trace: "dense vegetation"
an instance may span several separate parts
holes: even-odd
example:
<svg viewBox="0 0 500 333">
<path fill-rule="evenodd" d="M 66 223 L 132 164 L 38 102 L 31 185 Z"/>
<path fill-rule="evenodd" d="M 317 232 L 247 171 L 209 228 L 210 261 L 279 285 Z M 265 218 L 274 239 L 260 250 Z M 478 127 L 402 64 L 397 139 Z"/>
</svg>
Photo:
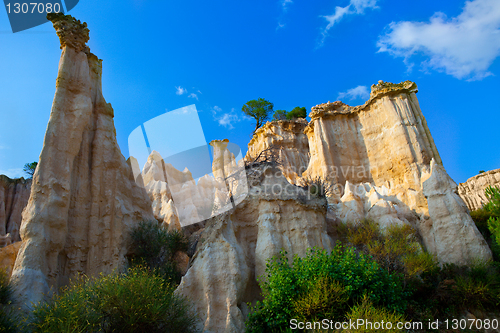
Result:
<svg viewBox="0 0 500 333">
<path fill-rule="evenodd" d="M 305 107 L 295 107 L 294 109 L 288 112 L 285 110 L 276 110 L 273 115 L 273 120 L 291 120 L 299 118 L 306 118 L 307 114 L 307 111 Z"/>
<path fill-rule="evenodd" d="M 280 257 L 271 259 L 267 264 L 266 275 L 259 280 L 264 299 L 251 307 L 252 311 L 247 321 L 247 332 L 279 332 L 290 331 L 292 319 L 304 322 L 318 322 L 325 318 L 336 322 L 360 319 L 391 322 L 425 322 L 463 317 L 467 310 L 478 316 L 489 316 L 484 313 L 497 313 L 500 305 L 500 266 L 497 262 L 483 263 L 472 263 L 468 266 L 445 265 L 439 266 L 432 255 L 422 250 L 415 230 L 408 226 L 390 226 L 382 233 L 376 222 L 365 220 L 353 227 L 342 226 L 338 231 L 341 241 L 330 253 L 317 249 L 310 251 L 305 258 L 294 257 L 292 264 L 288 261 L 286 253 L 282 252 Z M 433 331 L 444 332 L 442 327 Z"/>
<path fill-rule="evenodd" d="M 188 300 L 173 293 L 181 277 L 173 260 L 173 256 L 177 250 L 186 250 L 187 242 L 179 232 L 168 233 L 155 222 L 142 222 L 132 232 L 133 247 L 136 253 L 131 260 L 131 267 L 124 273 L 116 273 L 94 277 L 81 276 L 46 302 L 36 305 L 31 313 L 15 314 L 8 305 L 11 295 L 7 275 L 0 272 L 0 332 L 119 332 L 194 332 L 195 315 L 189 311 Z"/>
</svg>

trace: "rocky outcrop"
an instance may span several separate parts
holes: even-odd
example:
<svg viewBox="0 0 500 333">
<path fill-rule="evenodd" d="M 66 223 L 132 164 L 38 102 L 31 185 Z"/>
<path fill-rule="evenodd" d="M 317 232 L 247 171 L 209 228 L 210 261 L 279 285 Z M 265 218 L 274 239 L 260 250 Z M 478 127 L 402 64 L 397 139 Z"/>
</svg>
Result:
<svg viewBox="0 0 500 333">
<path fill-rule="evenodd" d="M 258 158 L 263 151 L 270 150 L 269 153 L 274 154 L 276 158 L 281 166 L 286 178 L 290 181 L 295 184 L 297 180 L 307 168 L 309 161 L 309 144 L 307 136 L 303 133 L 308 123 L 306 119 L 299 118 L 294 120 L 281 120 L 268 122 L 256 131 L 248 146 L 248 150 L 244 160 L 251 162 Z"/>
<path fill-rule="evenodd" d="M 207 332 L 243 332 L 245 328 L 244 321 L 248 312 L 246 302 L 254 302 L 259 298 L 260 288 L 256 279 L 265 274 L 266 260 L 278 254 L 281 249 L 287 251 L 291 260 L 293 254 L 305 255 L 307 249 L 316 246 L 328 249 L 332 249 L 333 243 L 327 231 L 326 216 L 327 199 L 314 196 L 302 188 L 290 184 L 277 167 L 264 165 L 248 170 L 249 196 L 233 209 L 208 221 L 189 269 L 183 278 L 176 292 L 197 301 L 193 304 L 200 318 L 199 328 Z"/>
<path fill-rule="evenodd" d="M 442 166 L 431 160 L 431 171 L 427 179 L 423 183 L 423 192 L 428 202 L 429 214 L 432 222 L 427 233 L 423 232 L 423 238 L 427 248 L 437 255 L 441 262 L 448 262 L 458 264 L 467 264 L 471 263 L 476 259 L 491 259 L 492 254 L 486 242 L 476 227 L 463 200 L 457 195 L 457 185 L 448 175 Z"/>
<path fill-rule="evenodd" d="M 460 183 L 458 187 L 458 193 L 465 202 L 470 211 L 476 210 L 482 208 L 484 204 L 488 202 L 488 200 L 485 195 L 485 189 L 489 186 L 500 187 L 500 169 L 496 169 L 485 172 L 479 174 L 475 176 L 470 178 L 464 183 Z"/>
<path fill-rule="evenodd" d="M 151 203 L 144 190 L 136 185 L 131 169 L 123 157 L 117 144 L 113 118 L 113 108 L 103 99 L 101 85 L 102 61 L 92 54 L 84 44 L 88 39 L 88 28 L 70 16 L 54 14 L 48 16 L 54 24 L 61 42 L 62 52 L 51 113 L 38 166 L 34 175 L 29 202 L 22 216 L 21 236 L 23 243 L 18 254 L 11 280 L 15 288 L 17 299 L 27 302 L 38 302 L 51 290 L 55 290 L 68 283 L 70 278 L 82 273 L 93 275 L 125 269 L 126 257 L 130 250 L 130 231 L 139 221 L 154 219 L 151 209 Z"/>
<path fill-rule="evenodd" d="M 31 180 L 25 180 L 24 178 L 16 179 L 11 179 L 5 175 L 0 175 L 0 237 L 2 238 L 0 242 L 0 247 L 16 242 L 21 241 L 19 232 L 22 218 L 21 214 L 27 203 L 30 195 Z"/>
</svg>

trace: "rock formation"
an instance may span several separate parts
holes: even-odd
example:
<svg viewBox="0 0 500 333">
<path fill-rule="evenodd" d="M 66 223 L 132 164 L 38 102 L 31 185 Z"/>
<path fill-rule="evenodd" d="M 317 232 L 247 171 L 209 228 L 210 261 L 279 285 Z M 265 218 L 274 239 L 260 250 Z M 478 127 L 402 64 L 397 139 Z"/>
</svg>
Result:
<svg viewBox="0 0 500 333">
<path fill-rule="evenodd" d="M 465 204 L 456 193 L 456 185 L 446 173 L 416 98 L 417 86 L 412 82 L 407 81 L 400 84 L 383 83 L 373 85 L 370 98 L 364 105 L 352 107 L 339 102 L 322 104 L 312 108 L 311 120 L 306 127 L 305 121 L 269 122 L 257 131 L 249 146 L 247 155 L 249 196 L 233 209 L 208 221 L 186 274 L 176 292 L 195 300 L 194 306 L 200 317 L 199 328 L 207 332 L 242 332 L 247 311 L 246 302 L 256 302 L 260 291 L 256 278 L 264 274 L 266 260 L 278 254 L 281 249 L 285 249 L 290 257 L 294 254 L 304 255 L 307 248 L 317 246 L 330 249 L 336 236 L 337 223 L 354 224 L 363 219 L 371 219 L 377 222 L 382 230 L 393 224 L 413 226 L 419 233 L 427 250 L 435 255 L 441 263 L 469 264 L 474 260 L 491 260 L 491 251 L 468 214 Z M 328 198 L 311 198 L 311 192 L 290 183 L 302 184 L 319 178 L 328 191 Z M 270 148 L 280 152 L 258 163 L 251 163 L 262 153 Z M 305 165 L 307 169 L 302 174 L 295 172 Z M 302 129 L 307 136 L 306 144 Z"/>
<path fill-rule="evenodd" d="M 470 211 L 476 210 L 482 207 L 488 200 L 485 195 L 484 190 L 489 186 L 495 186 L 500 187 L 500 169 L 495 169 L 482 173 L 470 178 L 464 183 L 460 183 L 458 187 L 458 193 L 465 202 Z"/>
<path fill-rule="evenodd" d="M 303 133 L 308 123 L 305 119 L 300 118 L 293 120 L 283 120 L 268 122 L 256 131 L 248 146 L 248 150 L 244 160 L 248 161 L 252 161 L 259 157 L 260 154 L 267 149 L 273 149 L 271 153 L 276 155 L 288 180 L 294 184 L 306 169 L 309 163 L 309 145 L 307 136 Z"/>
<path fill-rule="evenodd" d="M 0 175 L 0 246 L 1 247 L 21 240 L 19 232 L 22 218 L 21 214 L 27 203 L 30 195 L 31 180 L 25 180 L 24 178 L 16 179 L 11 179 L 4 175 Z"/>
<path fill-rule="evenodd" d="M 6 246 L 2 248 L 0 248 L 0 268 L 4 269 L 10 277 L 12 273 L 17 256 L 17 254 L 22 244 L 22 242 L 16 242 L 14 243 Z"/>
<path fill-rule="evenodd" d="M 11 280 L 14 285 L 18 299 L 35 302 L 40 301 L 51 288 L 55 290 L 68 283 L 70 278 L 79 273 L 94 275 L 102 272 L 107 273 L 124 268 L 129 247 L 131 229 L 140 221 L 154 219 L 151 209 L 151 203 L 144 190 L 136 185 L 131 169 L 122 155 L 116 141 L 112 107 L 103 99 L 101 85 L 102 61 L 92 54 L 85 44 L 89 38 L 89 31 L 84 23 L 62 14 L 49 14 L 48 18 L 52 21 L 61 42 L 62 52 L 51 113 L 38 166 L 34 175 L 29 202 L 23 213 L 21 232 L 23 243 L 18 254 Z"/>
<path fill-rule="evenodd" d="M 248 310 L 245 303 L 257 300 L 260 290 L 256 278 L 265 274 L 266 260 L 278 254 L 283 249 L 287 251 L 291 259 L 293 254 L 305 255 L 307 249 L 316 246 L 330 250 L 334 244 L 327 232 L 326 215 L 327 202 L 325 198 L 320 198 L 312 195 L 302 188 L 290 184 L 278 168 L 264 164 L 248 170 L 249 195 L 236 208 L 210 219 L 207 223 L 197 250 L 192 259 L 192 263 L 176 292 L 195 300 L 194 305 L 201 321 L 198 328 L 208 332 L 243 332 L 245 328 L 244 323 Z"/>
</svg>

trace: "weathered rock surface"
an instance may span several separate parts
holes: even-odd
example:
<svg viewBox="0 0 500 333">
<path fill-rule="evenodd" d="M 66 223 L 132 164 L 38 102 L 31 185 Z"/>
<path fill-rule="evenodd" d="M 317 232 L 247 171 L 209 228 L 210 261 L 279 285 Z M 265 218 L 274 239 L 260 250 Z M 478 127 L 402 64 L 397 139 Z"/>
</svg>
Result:
<svg viewBox="0 0 500 333">
<path fill-rule="evenodd" d="M 278 254 L 283 249 L 287 251 L 291 259 L 293 254 L 305 255 L 307 249 L 316 246 L 328 249 L 332 249 L 333 243 L 327 232 L 326 217 L 326 199 L 309 195 L 304 189 L 290 184 L 277 168 L 264 165 L 248 171 L 249 195 L 236 208 L 209 220 L 199 241 L 198 248 L 192 259 L 192 264 L 183 278 L 176 292 L 190 298 L 200 318 L 199 328 L 207 332 L 243 332 L 245 328 L 244 321 L 248 312 L 246 302 L 255 302 L 259 297 L 260 290 L 256 278 L 265 274 L 266 260 Z M 281 187 L 284 191 L 275 191 L 277 187 Z"/>
<path fill-rule="evenodd" d="M 251 162 L 256 159 L 261 153 L 267 149 L 272 149 L 271 154 L 275 154 L 281 165 L 284 173 L 288 180 L 295 184 L 297 180 L 307 168 L 309 161 L 309 144 L 307 136 L 303 133 L 308 123 L 306 119 L 299 118 L 294 120 L 283 120 L 268 122 L 256 131 L 248 146 L 248 150 L 244 160 Z"/>
<path fill-rule="evenodd" d="M 11 276 L 17 256 L 19 250 L 22 244 L 22 242 L 17 242 L 6 246 L 2 248 L 0 248 L 0 268 L 5 270 L 9 276 Z"/>
<path fill-rule="evenodd" d="M 19 232 L 22 218 L 21 213 L 26 206 L 30 195 L 31 180 L 25 180 L 24 178 L 16 179 L 11 179 L 5 175 L 0 175 L 0 237 L 3 238 L 1 242 L 0 247 L 16 242 L 21 241 Z"/>
<path fill-rule="evenodd" d="M 423 192 L 428 202 L 429 213 L 432 222 L 428 235 L 424 235 L 423 239 L 427 247 L 434 253 L 436 253 L 441 262 L 446 262 L 460 264 L 469 264 L 478 258 L 487 260 L 492 258 L 492 254 L 486 242 L 476 227 L 463 200 L 457 195 L 457 185 L 448 175 L 442 166 L 431 160 L 431 172 L 429 176 L 423 183 Z"/>
<path fill-rule="evenodd" d="M 476 210 L 482 207 L 488 200 L 485 195 L 484 190 L 489 186 L 495 186 L 500 187 L 500 169 L 494 169 L 477 175 L 468 179 L 465 183 L 460 183 L 458 187 L 458 193 L 465 202 L 470 211 Z"/>
<path fill-rule="evenodd" d="M 51 288 L 55 290 L 68 283 L 69 279 L 79 273 L 90 275 L 124 269 L 130 242 L 130 230 L 140 221 L 154 219 L 151 208 L 151 203 L 144 190 L 136 185 L 131 169 L 122 155 L 116 141 L 112 107 L 103 99 L 101 85 L 102 62 L 83 45 L 88 39 L 88 28 L 70 16 L 55 14 L 50 16 L 61 41 L 62 53 L 59 65 L 55 96 L 40 158 L 33 180 L 29 202 L 23 213 L 21 232 L 23 243 L 18 254 L 11 280 L 14 285 L 17 299 L 27 302 L 38 302 Z"/>
</svg>

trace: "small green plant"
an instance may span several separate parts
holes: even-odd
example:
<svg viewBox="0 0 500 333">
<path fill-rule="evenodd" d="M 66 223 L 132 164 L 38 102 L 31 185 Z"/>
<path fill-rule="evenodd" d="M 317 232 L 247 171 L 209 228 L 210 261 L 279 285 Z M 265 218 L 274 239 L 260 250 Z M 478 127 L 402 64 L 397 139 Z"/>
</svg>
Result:
<svg viewBox="0 0 500 333">
<path fill-rule="evenodd" d="M 9 283 L 9 276 L 5 269 L 0 269 L 0 332 L 17 332 L 20 327 L 21 321 L 18 314 L 15 313 L 15 309 L 9 305 L 12 303 L 12 291 L 11 287 Z"/>
<path fill-rule="evenodd" d="M 485 189 L 485 194 L 489 201 L 483 208 L 492 215 L 488 218 L 487 224 L 491 237 L 491 248 L 493 252 L 496 259 L 500 259 L 500 188 L 490 186 Z"/>
<path fill-rule="evenodd" d="M 285 110 L 276 110 L 273 115 L 273 120 L 285 120 L 287 119 L 286 114 L 287 116 L 287 111 Z"/>
<path fill-rule="evenodd" d="M 174 294 L 174 286 L 160 276 L 142 267 L 130 268 L 127 274 L 113 274 L 96 278 L 81 278 L 68 287 L 64 289 L 60 295 L 55 295 L 49 302 L 40 304 L 35 307 L 33 313 L 33 319 L 29 325 L 32 332 L 179 332 L 193 332 L 194 316 L 189 312 L 187 300 Z"/>
<path fill-rule="evenodd" d="M 173 260 L 174 254 L 178 251 L 187 251 L 188 242 L 180 232 L 175 231 L 169 232 L 160 226 L 154 221 L 146 221 L 140 223 L 132 232 L 133 247 L 135 250 L 135 256 L 132 261 L 132 265 L 144 265 L 151 269 L 155 270 L 164 277 L 178 283 L 182 277 Z"/>
<path fill-rule="evenodd" d="M 484 170 L 480 170 L 479 173 L 480 174 L 486 172 Z"/>
<path fill-rule="evenodd" d="M 353 330 L 349 330 L 349 332 L 374 332 L 378 333 L 387 332 L 405 332 L 405 330 L 396 328 L 396 323 L 405 322 L 404 315 L 389 311 L 387 309 L 379 307 L 375 307 L 369 297 L 365 295 L 359 304 L 353 307 L 347 316 L 347 320 L 351 320 L 355 322 L 359 319 L 363 319 L 366 324 Z M 375 323 L 381 324 L 382 323 L 386 323 L 385 327 L 374 328 Z M 387 323 L 391 323 L 391 328 L 387 325 Z"/>
</svg>

